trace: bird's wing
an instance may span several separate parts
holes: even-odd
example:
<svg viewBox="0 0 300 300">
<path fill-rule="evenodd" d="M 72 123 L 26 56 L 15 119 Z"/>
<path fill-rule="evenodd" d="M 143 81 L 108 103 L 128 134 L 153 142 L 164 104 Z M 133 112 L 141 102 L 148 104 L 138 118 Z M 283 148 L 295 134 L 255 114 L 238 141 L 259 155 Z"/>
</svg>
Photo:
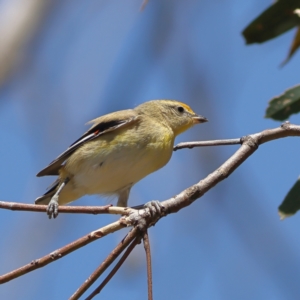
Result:
<svg viewBox="0 0 300 300">
<path fill-rule="evenodd" d="M 93 120 L 88 123 L 93 123 L 93 126 L 77 140 L 64 152 L 51 162 L 47 167 L 40 171 L 37 175 L 39 177 L 49 175 L 58 175 L 62 164 L 71 154 L 85 143 L 105 134 L 116 130 L 129 124 L 136 122 L 138 118 L 138 114 L 132 110 L 124 110 L 105 115 Z"/>
</svg>

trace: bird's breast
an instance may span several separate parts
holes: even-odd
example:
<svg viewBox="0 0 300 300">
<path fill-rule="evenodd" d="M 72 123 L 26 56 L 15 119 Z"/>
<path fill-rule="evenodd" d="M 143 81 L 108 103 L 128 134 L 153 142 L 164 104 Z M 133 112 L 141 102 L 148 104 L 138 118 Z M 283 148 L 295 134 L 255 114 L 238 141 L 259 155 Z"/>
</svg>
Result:
<svg viewBox="0 0 300 300">
<path fill-rule="evenodd" d="M 92 141 L 84 145 L 73 154 L 66 163 L 65 169 L 73 176 L 74 186 L 87 194 L 114 194 L 126 187 L 134 184 L 149 174 L 161 168 L 168 162 L 172 155 L 174 139 L 172 135 L 168 133 L 152 137 L 148 137 L 144 135 L 144 140 L 133 140 L 127 139 L 124 141 L 119 142 L 104 140 L 98 140 Z"/>
</svg>

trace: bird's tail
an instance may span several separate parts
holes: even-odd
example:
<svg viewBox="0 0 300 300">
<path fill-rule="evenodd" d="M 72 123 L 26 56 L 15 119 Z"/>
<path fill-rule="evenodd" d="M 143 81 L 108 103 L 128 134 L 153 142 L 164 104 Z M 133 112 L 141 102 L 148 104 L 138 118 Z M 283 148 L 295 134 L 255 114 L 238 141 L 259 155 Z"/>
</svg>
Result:
<svg viewBox="0 0 300 300">
<path fill-rule="evenodd" d="M 36 197 L 35 204 L 40 205 L 48 205 L 51 199 L 54 194 L 54 191 L 53 194 L 49 195 L 51 194 L 46 194 L 41 196 L 37 198 Z"/>
<path fill-rule="evenodd" d="M 45 194 L 37 198 L 36 197 L 35 204 L 41 205 L 45 205 L 49 204 L 49 203 L 51 199 L 55 193 L 59 184 L 59 180 L 56 180 L 49 188 Z"/>
</svg>

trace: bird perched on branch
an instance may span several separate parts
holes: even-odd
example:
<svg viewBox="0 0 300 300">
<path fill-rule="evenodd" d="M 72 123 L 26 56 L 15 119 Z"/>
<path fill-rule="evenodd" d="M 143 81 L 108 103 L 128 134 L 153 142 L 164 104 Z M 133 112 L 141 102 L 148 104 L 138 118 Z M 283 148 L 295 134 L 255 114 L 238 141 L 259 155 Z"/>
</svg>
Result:
<svg viewBox="0 0 300 300">
<path fill-rule="evenodd" d="M 144 103 L 133 109 L 118 111 L 102 116 L 91 121 L 92 127 L 77 140 L 64 152 L 37 174 L 37 176 L 56 175 L 57 179 L 45 194 L 35 200 L 35 204 L 48 204 L 47 213 L 50 218 L 58 216 L 58 205 L 63 205 L 71 202 L 87 194 L 100 194 L 105 196 L 118 195 L 118 204 L 116 205 L 126 207 L 131 187 L 147 175 L 163 167 L 170 160 L 173 150 L 174 140 L 176 136 L 198 123 L 208 122 L 206 118 L 197 114 L 187 105 L 181 102 L 173 100 L 153 100 Z"/>
</svg>

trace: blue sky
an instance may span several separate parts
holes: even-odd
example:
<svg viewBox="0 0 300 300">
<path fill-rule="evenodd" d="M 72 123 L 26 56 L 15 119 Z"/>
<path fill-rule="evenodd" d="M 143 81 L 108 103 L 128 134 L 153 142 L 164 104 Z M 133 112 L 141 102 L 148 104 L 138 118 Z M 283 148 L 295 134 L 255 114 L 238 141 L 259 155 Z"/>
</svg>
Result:
<svg viewBox="0 0 300 300">
<path fill-rule="evenodd" d="M 184 1 L 150 0 L 144 11 L 139 11 L 141 1 L 94 1 L 64 0 L 54 4 L 40 25 L 39 30 L 23 51 L 23 60 L 13 75 L 0 90 L 0 153 L 2 160 L 0 171 L 0 200 L 31 203 L 51 184 L 53 178 L 36 178 L 35 174 L 63 151 L 87 129 L 86 122 L 100 115 L 113 111 L 133 107 L 147 100 L 164 98 L 180 100 L 187 103 L 198 113 L 208 118 L 209 122 L 194 128 L 178 137 L 176 142 L 240 137 L 269 128 L 278 127 L 280 123 L 264 118 L 267 101 L 299 82 L 299 53 L 283 68 L 278 67 L 286 57 L 294 32 L 290 32 L 264 44 L 246 46 L 241 33 L 250 21 L 271 4 L 270 1 L 229 1 L 190 0 Z M 297 215 L 280 223 L 277 213 L 278 206 L 299 175 L 297 156 L 300 142 L 296 137 L 265 144 L 227 179 L 189 207 L 162 220 L 149 231 L 152 247 L 154 299 L 295 299 L 299 294 L 300 265 L 298 255 L 300 248 L 299 228 L 300 219 Z M 56 220 L 48 220 L 45 214 L 6 211 L 1 212 L 1 274 L 10 271 L 46 254 L 117 218 L 113 216 L 60 215 Z M 126 230 L 96 242 L 50 265 L 3 285 L 0 290 L 0 297 L 4 299 L 66 299 L 73 293 L 123 237 Z M 238 146 L 228 146 L 176 151 L 167 166 L 138 183 L 132 190 L 129 203 L 135 205 L 155 199 L 165 200 L 200 180 L 216 169 L 236 150 Z M 141 245 L 134 251 L 120 271 L 103 291 L 102 299 L 146 299 L 147 293 L 144 250 Z M 95 196 L 88 196 L 76 201 L 74 205 L 105 205 L 108 200 Z M 289 121 L 299 123 L 299 117 L 295 114 Z"/>
</svg>

